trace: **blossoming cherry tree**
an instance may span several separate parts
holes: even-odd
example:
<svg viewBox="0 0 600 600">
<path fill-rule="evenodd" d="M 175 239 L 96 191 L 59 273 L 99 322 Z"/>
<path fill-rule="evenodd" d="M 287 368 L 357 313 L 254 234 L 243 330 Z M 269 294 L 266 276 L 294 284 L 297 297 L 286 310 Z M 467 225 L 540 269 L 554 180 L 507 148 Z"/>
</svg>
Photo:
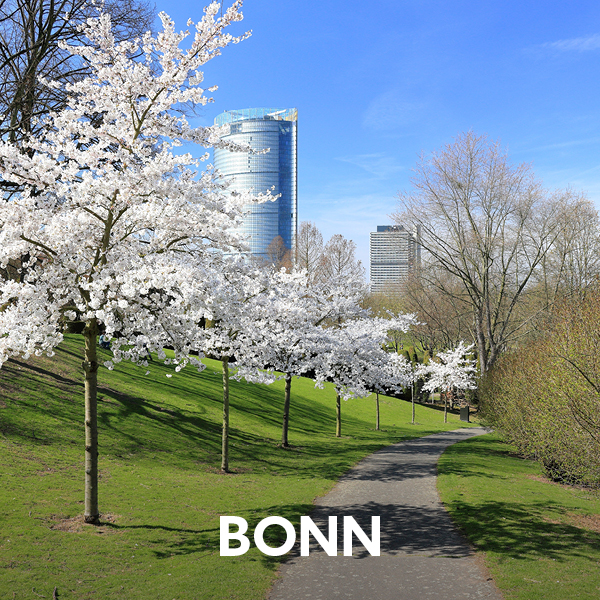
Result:
<svg viewBox="0 0 600 600">
<path fill-rule="evenodd" d="M 144 365 L 149 350 L 168 360 L 161 348 L 172 346 L 179 368 L 190 361 L 203 368 L 193 352 L 199 324 L 209 311 L 205 292 L 214 276 L 216 256 L 241 244 L 233 231 L 241 221 L 242 207 L 251 199 L 228 191 L 211 167 L 199 171 L 206 157 L 176 152 L 185 141 L 206 147 L 224 145 L 219 127 L 192 127 L 178 108 L 189 103 L 200 105 L 208 103 L 201 68 L 229 44 L 242 40 L 224 32 L 228 25 L 243 18 L 237 1 L 219 17 L 221 5 L 214 1 L 197 24 L 188 21 L 188 31 L 177 32 L 171 19 L 161 12 L 162 32 L 131 41 L 115 42 L 108 14 L 87 22 L 88 45 L 67 47 L 90 65 L 92 76 L 66 87 L 70 99 L 64 110 L 45 117 L 42 136 L 27 139 L 30 154 L 5 141 L 0 142 L 0 177 L 20 185 L 24 193 L 0 205 L 0 264 L 28 255 L 22 280 L 0 282 L 0 365 L 13 355 L 50 354 L 62 339 L 65 323 L 83 323 L 85 388 L 85 521 L 98 522 L 96 391 L 98 364 L 96 345 L 99 332 L 112 337 L 113 358 L 106 366 L 127 358 Z"/>
</svg>

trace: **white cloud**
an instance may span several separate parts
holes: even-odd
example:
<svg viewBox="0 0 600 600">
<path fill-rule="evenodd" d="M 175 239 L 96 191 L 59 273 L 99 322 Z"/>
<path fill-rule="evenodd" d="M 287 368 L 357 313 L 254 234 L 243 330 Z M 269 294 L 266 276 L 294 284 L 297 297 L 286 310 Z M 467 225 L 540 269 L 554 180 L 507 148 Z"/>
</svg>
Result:
<svg viewBox="0 0 600 600">
<path fill-rule="evenodd" d="M 398 163 L 394 157 L 380 153 L 374 153 L 370 154 L 362 154 L 353 156 L 337 157 L 336 160 L 358 166 L 377 178 L 386 178 L 400 171 L 405 170 L 405 167 Z"/>
<path fill-rule="evenodd" d="M 558 150 L 568 148 L 572 148 L 594 144 L 597 145 L 600 141 L 600 137 L 591 137 L 589 138 L 572 140 L 543 145 L 530 148 L 526 148 L 529 153 L 552 150 Z"/>
<path fill-rule="evenodd" d="M 578 52 L 586 52 L 600 49 L 600 34 L 594 34 L 589 36 L 560 40 L 541 44 L 541 48 L 565 52 L 573 51 Z"/>
<path fill-rule="evenodd" d="M 412 124 L 418 119 L 423 110 L 423 105 L 418 103 L 409 102 L 404 99 L 399 91 L 393 90 L 384 93 L 373 99 L 364 113 L 362 122 L 364 127 L 380 131 L 402 127 Z"/>
</svg>

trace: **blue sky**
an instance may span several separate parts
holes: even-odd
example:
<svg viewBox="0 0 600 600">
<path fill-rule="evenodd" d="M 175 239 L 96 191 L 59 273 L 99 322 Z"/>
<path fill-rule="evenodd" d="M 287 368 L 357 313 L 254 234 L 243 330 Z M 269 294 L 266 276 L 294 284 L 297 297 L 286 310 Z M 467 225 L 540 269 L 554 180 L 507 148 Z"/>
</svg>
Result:
<svg viewBox="0 0 600 600">
<path fill-rule="evenodd" d="M 206 82 L 220 86 L 198 123 L 209 124 L 223 110 L 266 106 L 299 108 L 299 218 L 315 222 L 326 238 L 338 232 L 357 242 L 359 259 L 368 267 L 369 233 L 379 225 L 389 223 L 398 191 L 409 189 L 412 170 L 420 153 L 436 150 L 459 133 L 471 129 L 503 143 L 515 163 L 529 162 L 548 189 L 571 187 L 584 191 L 600 206 L 600 3 L 596 1 L 518 0 L 408 0 L 359 2 L 355 0 L 247 0 L 244 6 L 245 20 L 232 31 L 253 30 L 252 38 L 227 49 L 206 67 Z M 168 13 L 182 29 L 188 18 L 199 20 L 204 3 L 190 0 L 156 0 L 157 8 Z"/>
</svg>

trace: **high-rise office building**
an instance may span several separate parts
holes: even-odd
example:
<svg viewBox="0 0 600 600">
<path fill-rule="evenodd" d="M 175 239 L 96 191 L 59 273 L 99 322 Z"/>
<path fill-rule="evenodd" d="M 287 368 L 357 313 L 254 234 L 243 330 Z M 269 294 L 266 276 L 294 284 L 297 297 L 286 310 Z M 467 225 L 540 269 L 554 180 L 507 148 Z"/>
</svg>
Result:
<svg viewBox="0 0 600 600">
<path fill-rule="evenodd" d="M 414 269 L 418 267 L 420 260 L 419 230 L 410 231 L 401 225 L 387 225 L 385 226 L 377 226 L 377 231 L 370 234 L 370 281 L 371 291 L 375 293 L 386 291 L 402 283 Z"/>
<path fill-rule="evenodd" d="M 217 116 L 214 123 L 221 126 L 228 125 L 228 132 L 221 138 L 232 142 L 248 144 L 253 150 L 270 150 L 262 154 L 234 152 L 224 149 L 214 149 L 214 165 L 224 176 L 233 178 L 232 190 L 240 191 L 251 191 L 262 193 L 270 189 L 273 195 L 281 195 L 276 201 L 247 206 L 242 231 L 249 243 L 252 255 L 268 259 L 268 246 L 280 235 L 287 249 L 294 250 L 297 229 L 297 109 L 264 108 L 227 111 Z"/>
</svg>

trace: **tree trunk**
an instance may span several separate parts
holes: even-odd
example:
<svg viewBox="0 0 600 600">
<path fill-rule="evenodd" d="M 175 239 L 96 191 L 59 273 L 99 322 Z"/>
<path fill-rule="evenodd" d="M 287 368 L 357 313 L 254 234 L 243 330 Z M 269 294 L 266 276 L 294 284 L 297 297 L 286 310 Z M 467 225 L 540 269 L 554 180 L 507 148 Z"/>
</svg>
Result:
<svg viewBox="0 0 600 600">
<path fill-rule="evenodd" d="M 380 410 L 379 399 L 379 395 L 380 394 L 376 393 L 376 430 L 379 431 L 380 429 Z"/>
<path fill-rule="evenodd" d="M 291 381 L 292 379 L 291 374 L 287 373 L 285 376 L 285 390 L 284 409 L 283 414 L 282 437 L 282 447 L 289 447 L 288 439 L 289 417 L 290 402 L 291 392 Z"/>
<path fill-rule="evenodd" d="M 447 423 L 447 410 L 448 396 L 448 392 L 444 392 L 444 423 Z"/>
<path fill-rule="evenodd" d="M 482 376 L 488 371 L 488 355 L 486 337 L 483 328 L 483 317 L 479 312 L 476 316 L 475 320 L 477 343 L 481 376 Z"/>
<path fill-rule="evenodd" d="M 97 416 L 97 373 L 98 369 L 96 344 L 97 344 L 98 327 L 96 319 L 92 319 L 87 322 L 84 330 L 85 350 L 83 365 L 85 377 L 85 482 L 84 505 L 84 519 L 86 523 L 96 524 L 99 520 L 98 497 L 98 439 Z"/>
<path fill-rule="evenodd" d="M 415 407 L 414 388 L 414 382 L 412 382 L 411 389 L 411 394 L 412 414 L 412 424 L 415 424 Z"/>
<path fill-rule="evenodd" d="M 223 388 L 223 413 L 222 436 L 222 457 L 221 470 L 224 474 L 229 472 L 229 450 L 228 446 L 229 438 L 229 370 L 228 363 L 229 357 L 224 357 L 222 360 Z"/>
<path fill-rule="evenodd" d="M 340 393 L 336 391 L 336 437 L 341 437 L 341 398 L 339 394 Z"/>
</svg>

